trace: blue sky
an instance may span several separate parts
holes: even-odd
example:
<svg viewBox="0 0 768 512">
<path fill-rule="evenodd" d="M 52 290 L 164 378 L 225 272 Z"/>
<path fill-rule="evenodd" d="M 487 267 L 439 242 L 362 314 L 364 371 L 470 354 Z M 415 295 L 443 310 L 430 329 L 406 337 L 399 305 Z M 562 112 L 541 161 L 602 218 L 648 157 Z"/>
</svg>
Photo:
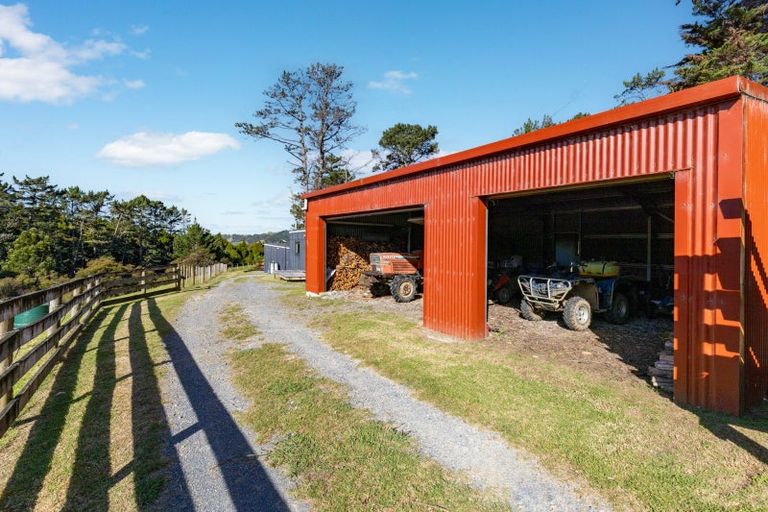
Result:
<svg viewBox="0 0 768 512">
<path fill-rule="evenodd" d="M 378 2 L 241 2 L 155 1 L 105 2 L 32 1 L 0 5 L 0 171 L 8 175 L 50 175 L 55 183 L 93 189 L 108 189 L 122 198 L 142 194 L 187 208 L 202 224 L 215 231 L 245 233 L 278 230 L 289 226 L 288 197 L 291 181 L 285 156 L 278 144 L 252 141 L 237 133 L 233 123 L 248 119 L 261 102 L 261 93 L 281 72 L 319 61 L 343 64 L 347 78 L 354 82 L 358 109 L 355 121 L 368 131 L 350 144 L 349 155 L 362 162 L 384 129 L 399 121 L 438 125 L 440 148 L 448 153 L 507 137 L 528 117 L 549 113 L 562 120 L 580 111 L 595 113 L 616 106 L 612 96 L 621 90 L 621 82 L 635 72 L 673 63 L 686 51 L 678 36 L 679 25 L 691 19 L 689 1 L 676 6 L 673 0 L 566 2 L 436 2 L 400 1 Z"/>
</svg>

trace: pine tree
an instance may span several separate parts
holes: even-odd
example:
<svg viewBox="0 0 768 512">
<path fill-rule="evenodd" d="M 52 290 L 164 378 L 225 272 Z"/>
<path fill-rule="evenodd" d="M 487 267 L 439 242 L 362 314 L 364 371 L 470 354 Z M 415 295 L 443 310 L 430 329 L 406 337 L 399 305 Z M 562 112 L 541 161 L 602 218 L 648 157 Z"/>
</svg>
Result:
<svg viewBox="0 0 768 512">
<path fill-rule="evenodd" d="M 638 73 L 624 83 L 624 91 L 614 97 L 623 105 L 644 99 L 661 92 L 680 90 L 734 75 L 742 75 L 761 84 L 768 84 L 768 3 L 764 0 L 692 0 L 693 15 L 702 19 L 681 26 L 681 37 L 685 44 L 697 50 L 682 57 L 680 61 L 670 66 L 673 73 L 670 77 L 664 69 L 656 68 L 645 74 Z"/>
</svg>

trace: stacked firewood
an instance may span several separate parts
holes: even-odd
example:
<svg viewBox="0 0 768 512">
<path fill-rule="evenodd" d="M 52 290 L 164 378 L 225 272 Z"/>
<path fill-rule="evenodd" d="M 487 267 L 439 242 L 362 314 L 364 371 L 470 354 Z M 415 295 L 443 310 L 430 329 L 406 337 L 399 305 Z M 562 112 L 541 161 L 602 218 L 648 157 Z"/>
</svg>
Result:
<svg viewBox="0 0 768 512">
<path fill-rule="evenodd" d="M 673 370 L 674 366 L 673 343 L 671 340 L 665 342 L 664 350 L 659 353 L 659 358 L 654 365 L 648 367 L 648 374 L 651 376 L 652 384 L 656 387 L 671 393 L 673 392 Z"/>
<path fill-rule="evenodd" d="M 380 252 L 387 252 L 397 250 L 392 242 L 367 242 L 354 237 L 333 236 L 328 240 L 327 262 L 328 266 L 336 270 L 329 290 L 335 291 L 350 290 L 357 287 L 364 272 L 371 270 L 369 257 L 371 253 Z"/>
</svg>

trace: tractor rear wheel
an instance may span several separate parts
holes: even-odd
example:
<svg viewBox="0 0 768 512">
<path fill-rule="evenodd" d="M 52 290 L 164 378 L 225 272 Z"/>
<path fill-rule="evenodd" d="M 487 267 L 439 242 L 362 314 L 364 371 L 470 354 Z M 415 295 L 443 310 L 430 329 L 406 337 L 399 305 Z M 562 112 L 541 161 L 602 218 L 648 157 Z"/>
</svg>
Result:
<svg viewBox="0 0 768 512">
<path fill-rule="evenodd" d="M 543 310 L 536 308 L 527 301 L 524 298 L 521 302 L 520 311 L 523 318 L 530 321 L 538 321 L 542 320 L 544 314 Z"/>
<path fill-rule="evenodd" d="M 590 303 L 582 297 L 574 296 L 565 301 L 563 313 L 563 318 L 564 322 L 569 329 L 576 331 L 582 331 L 590 327 L 592 316 L 592 311 Z"/>
<path fill-rule="evenodd" d="M 403 275 L 394 277 L 390 285 L 391 293 L 396 302 L 402 303 L 409 302 L 415 299 L 418 287 L 416 279 L 411 276 L 401 276 Z"/>
</svg>

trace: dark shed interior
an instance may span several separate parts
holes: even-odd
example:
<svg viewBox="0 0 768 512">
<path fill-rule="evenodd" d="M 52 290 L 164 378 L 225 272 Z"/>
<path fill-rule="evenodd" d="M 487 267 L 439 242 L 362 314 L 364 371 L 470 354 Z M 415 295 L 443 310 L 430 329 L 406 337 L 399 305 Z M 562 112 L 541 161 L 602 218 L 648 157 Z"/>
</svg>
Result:
<svg viewBox="0 0 768 512">
<path fill-rule="evenodd" d="M 621 275 L 648 282 L 671 293 L 674 264 L 674 180 L 666 178 L 620 185 L 586 188 L 493 199 L 489 199 L 489 268 L 502 267 L 512 259 L 521 260 L 526 271 L 540 271 L 554 264 L 560 267 L 567 267 L 573 263 L 595 260 L 615 261 L 621 264 Z"/>
</svg>

